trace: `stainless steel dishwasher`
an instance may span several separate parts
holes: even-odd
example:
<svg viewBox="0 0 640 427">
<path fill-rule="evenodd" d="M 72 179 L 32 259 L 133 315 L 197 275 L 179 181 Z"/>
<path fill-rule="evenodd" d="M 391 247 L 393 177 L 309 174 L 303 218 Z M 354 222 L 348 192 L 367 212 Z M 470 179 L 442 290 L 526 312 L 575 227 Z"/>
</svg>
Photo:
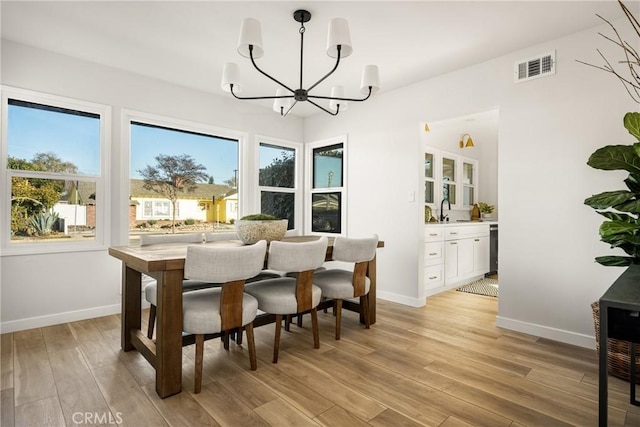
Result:
<svg viewBox="0 0 640 427">
<path fill-rule="evenodd" d="M 488 275 L 497 274 L 498 272 L 498 224 L 490 224 L 490 254 L 489 271 Z"/>
</svg>

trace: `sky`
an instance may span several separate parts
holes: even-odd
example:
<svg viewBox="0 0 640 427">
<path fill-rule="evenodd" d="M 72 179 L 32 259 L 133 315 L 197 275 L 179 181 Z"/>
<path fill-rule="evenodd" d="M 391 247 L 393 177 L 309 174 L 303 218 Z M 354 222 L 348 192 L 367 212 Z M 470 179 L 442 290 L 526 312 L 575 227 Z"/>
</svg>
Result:
<svg viewBox="0 0 640 427">
<path fill-rule="evenodd" d="M 9 105 L 7 133 L 8 143 L 8 155 L 29 161 L 38 153 L 54 152 L 61 160 L 75 164 L 80 174 L 93 175 L 100 175 L 100 130 L 98 118 L 62 112 L 44 108 L 32 108 L 21 105 Z M 206 168 L 205 174 L 213 177 L 215 184 L 224 184 L 235 176 L 238 169 L 238 141 L 153 126 L 147 126 L 133 123 L 131 127 L 130 142 L 130 162 L 129 173 L 131 178 L 138 179 L 143 178 L 138 171 L 156 165 L 155 157 L 160 154 L 167 155 L 189 155 Z M 291 156 L 294 150 L 270 145 L 261 145 L 259 153 L 259 165 L 261 169 L 269 165 L 277 158 L 282 158 L 284 150 Z M 333 167 L 339 175 L 333 177 L 334 184 L 340 181 L 340 168 Z M 317 165 L 321 176 L 327 175 L 326 171 Z"/>
<path fill-rule="evenodd" d="M 100 175 L 99 136 L 99 120 L 95 118 L 44 109 L 33 108 L 17 105 L 10 105 L 8 115 L 8 155 L 29 161 L 38 153 L 54 152 L 60 159 L 76 164 L 79 174 Z M 132 124 L 131 129 L 130 166 L 129 171 L 131 178 L 142 178 L 138 172 L 147 166 L 156 164 L 154 157 L 159 154 L 170 155 L 188 154 L 205 167 L 208 175 L 213 176 L 215 184 L 222 184 L 234 177 L 238 168 L 238 145 L 237 141 L 155 127 Z M 264 167 L 281 155 L 282 150 L 264 146 L 260 151 L 260 168 Z"/>
</svg>

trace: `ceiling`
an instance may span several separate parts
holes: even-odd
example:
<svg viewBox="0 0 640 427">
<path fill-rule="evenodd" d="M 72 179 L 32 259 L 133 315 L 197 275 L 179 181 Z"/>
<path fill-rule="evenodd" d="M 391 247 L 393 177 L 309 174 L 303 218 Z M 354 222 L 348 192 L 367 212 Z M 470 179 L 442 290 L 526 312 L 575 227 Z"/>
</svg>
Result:
<svg viewBox="0 0 640 427">
<path fill-rule="evenodd" d="M 336 72 L 315 89 L 316 95 L 329 95 L 331 85 L 343 84 L 347 97 L 360 97 L 359 88 L 362 69 L 367 64 L 379 65 L 381 92 L 390 90 L 601 24 L 596 12 L 610 20 L 624 16 L 615 1 L 421 1 L 401 2 L 361 1 L 270 2 L 168 1 L 107 2 L 5 1 L 0 3 L 2 38 L 117 68 L 226 97 L 232 96 L 220 89 L 223 62 L 239 63 L 244 96 L 269 96 L 274 94 L 277 86 L 252 68 L 250 61 L 237 53 L 236 48 L 241 19 L 252 17 L 261 20 L 265 55 L 257 61 L 262 69 L 290 86 L 297 86 L 299 79 L 299 24 L 292 19 L 293 10 L 304 8 L 312 12 L 312 20 L 305 25 L 304 75 L 305 88 L 332 69 L 335 61 L 326 55 L 327 23 L 336 16 L 348 19 L 354 52 L 342 61 Z M 291 113 L 302 117 L 324 113 L 307 103 L 298 103 Z M 253 102 L 271 108 L 272 102 L 262 100 Z"/>
</svg>

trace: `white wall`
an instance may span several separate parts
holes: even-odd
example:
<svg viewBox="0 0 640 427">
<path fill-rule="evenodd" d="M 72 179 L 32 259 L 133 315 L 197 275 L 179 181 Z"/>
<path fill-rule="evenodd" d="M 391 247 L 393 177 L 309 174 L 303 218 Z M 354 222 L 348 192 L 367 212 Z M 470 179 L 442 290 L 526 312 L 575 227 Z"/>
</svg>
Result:
<svg viewBox="0 0 640 427">
<path fill-rule="evenodd" d="M 120 113 L 122 109 L 134 110 L 248 133 L 248 141 L 252 142 L 255 134 L 295 141 L 302 141 L 302 119 L 292 116 L 283 121 L 269 109 L 257 107 L 231 99 L 219 97 L 119 70 L 2 40 L 1 61 L 1 83 L 6 85 L 110 105 L 113 109 L 110 184 L 113 194 L 109 215 L 112 233 L 106 244 L 119 245 L 127 244 L 128 204 L 128 184 L 128 149 L 121 144 Z M 119 311 L 120 262 L 109 256 L 106 247 L 102 250 L 75 254 L 54 254 L 10 256 L 5 254 L 0 258 L 1 306 L 2 333 L 73 320 L 93 317 Z M 240 179 L 248 183 L 252 178 L 251 171 L 256 168 L 248 164 Z M 218 81 L 211 81 L 212 86 L 218 86 Z M 247 212 L 255 207 L 246 205 Z"/>
<path fill-rule="evenodd" d="M 592 260 L 595 256 L 611 252 L 598 236 L 599 216 L 583 204 L 584 198 L 601 191 L 622 188 L 622 174 L 592 170 L 586 164 L 587 158 L 595 149 L 606 144 L 634 142 L 621 126 L 624 112 L 638 109 L 614 77 L 577 63 L 575 59 L 597 61 L 596 46 L 613 58 L 619 58 L 618 52 L 610 49 L 597 32 L 608 30 L 603 26 L 534 47 L 397 90 L 377 95 L 370 101 L 355 105 L 339 118 L 317 116 L 305 121 L 305 141 L 348 133 L 350 146 L 349 183 L 349 234 L 356 235 L 376 231 L 387 244 L 379 252 L 378 275 L 378 295 L 401 302 L 419 304 L 417 284 L 421 270 L 422 222 L 422 205 L 418 197 L 415 202 L 408 201 L 408 193 L 422 194 L 422 157 L 419 125 L 499 107 L 498 187 L 500 206 L 500 293 L 498 325 L 588 347 L 594 346 L 590 303 L 598 298 L 623 270 L 599 266 Z M 555 76 L 514 85 L 512 73 L 514 61 L 557 49 L 557 72 Z M 618 27 L 627 27 L 620 21 Z"/>
</svg>

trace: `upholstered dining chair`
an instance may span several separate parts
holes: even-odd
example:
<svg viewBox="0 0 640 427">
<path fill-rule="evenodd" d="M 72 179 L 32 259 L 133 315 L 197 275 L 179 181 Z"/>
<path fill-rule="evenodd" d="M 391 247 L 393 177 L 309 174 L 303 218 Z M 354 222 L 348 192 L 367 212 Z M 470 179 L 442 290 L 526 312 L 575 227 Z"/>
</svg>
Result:
<svg viewBox="0 0 640 427">
<path fill-rule="evenodd" d="M 323 298 L 334 299 L 334 313 L 336 318 L 335 339 L 340 340 L 341 326 L 342 304 L 343 300 L 360 297 L 360 313 L 364 319 L 366 328 L 370 328 L 369 311 L 369 299 L 370 279 L 366 276 L 368 263 L 375 257 L 378 240 L 378 235 L 366 238 L 352 238 L 336 237 L 333 246 L 332 260 L 345 262 L 354 263 L 353 271 L 336 268 L 329 268 L 314 275 L 314 282 L 322 291 Z"/>
<path fill-rule="evenodd" d="M 314 270 L 324 263 L 328 243 L 327 238 L 323 236 L 316 240 L 308 242 L 292 242 L 274 241 L 270 242 L 268 257 L 268 268 L 273 270 L 293 272 L 298 273 L 296 277 L 283 277 L 264 280 L 247 285 L 246 292 L 257 298 L 259 310 L 276 315 L 273 357 L 273 363 L 277 363 L 278 359 L 280 338 L 283 315 L 311 312 L 314 348 L 319 348 L 319 336 L 317 314 L 316 308 L 321 298 L 321 290 L 313 284 Z"/>
<path fill-rule="evenodd" d="M 230 232 L 211 232 L 203 234 L 206 242 L 230 241 L 241 240 L 237 233 L 237 232 L 232 231 Z M 250 283 L 271 278 L 277 278 L 283 275 L 279 272 L 266 270 L 262 270 L 259 274 L 246 280 L 246 283 Z M 232 339 L 235 335 L 235 340 L 238 345 L 242 345 L 242 333 L 236 335 L 233 331 L 231 334 Z M 229 337 L 225 335 L 225 348 L 228 348 L 228 343 Z"/>
<path fill-rule="evenodd" d="M 203 243 L 203 233 L 182 233 L 178 234 L 140 235 L 140 246 L 145 246 L 175 243 Z M 147 336 L 152 340 L 156 318 L 157 296 L 157 282 L 150 277 L 145 279 L 149 283 L 144 287 L 145 299 L 150 305 Z M 211 284 L 194 281 L 183 281 L 183 292 L 206 288 L 212 286 Z"/>
<path fill-rule="evenodd" d="M 195 335 L 196 347 L 194 393 L 199 393 L 201 389 L 203 358 L 204 335 L 222 333 L 243 328 L 246 329 L 251 370 L 256 370 L 257 367 L 253 329 L 253 321 L 257 315 L 258 300 L 244 292 L 245 280 L 258 274 L 263 268 L 267 242 L 263 240 L 253 245 L 237 247 L 215 246 L 188 246 L 184 270 L 185 279 L 213 283 L 222 283 L 221 287 L 188 292 L 183 295 L 183 331 Z"/>
</svg>

